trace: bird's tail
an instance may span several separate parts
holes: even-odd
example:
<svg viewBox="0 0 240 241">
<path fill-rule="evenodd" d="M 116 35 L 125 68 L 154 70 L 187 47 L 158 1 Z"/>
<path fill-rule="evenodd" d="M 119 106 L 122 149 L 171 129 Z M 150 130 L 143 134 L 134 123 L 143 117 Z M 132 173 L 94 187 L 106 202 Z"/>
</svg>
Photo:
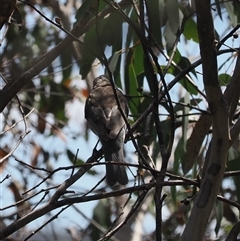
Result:
<svg viewBox="0 0 240 241">
<path fill-rule="evenodd" d="M 110 150 L 104 151 L 105 157 L 106 162 L 110 162 L 112 164 L 107 164 L 106 167 L 106 176 L 107 182 L 109 186 L 113 186 L 117 183 L 121 184 L 122 185 L 126 185 L 128 182 L 128 177 L 126 171 L 126 167 L 122 165 L 118 165 L 117 163 L 125 162 L 124 161 L 123 149 L 122 147 L 119 151 L 115 152 L 110 152 Z"/>
</svg>

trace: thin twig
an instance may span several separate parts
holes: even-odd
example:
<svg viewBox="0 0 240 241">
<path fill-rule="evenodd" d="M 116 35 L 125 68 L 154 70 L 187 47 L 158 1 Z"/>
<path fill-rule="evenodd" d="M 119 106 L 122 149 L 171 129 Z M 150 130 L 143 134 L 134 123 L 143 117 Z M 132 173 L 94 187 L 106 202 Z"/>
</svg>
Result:
<svg viewBox="0 0 240 241">
<path fill-rule="evenodd" d="M 28 240 L 38 232 L 42 229 L 48 224 L 50 223 L 55 219 L 57 219 L 60 214 L 72 205 L 69 205 L 61 209 L 58 213 L 53 216 L 46 222 L 37 229 L 35 231 L 31 232 L 31 234 L 26 237 L 23 241 L 27 241 Z"/>
<path fill-rule="evenodd" d="M 1 164 L 5 162 L 3 161 L 7 161 L 5 160 L 10 157 L 18 147 L 26 136 L 32 131 L 29 131 L 20 136 L 18 141 L 12 150 L 6 155 L 1 159 L 0 160 L 0 165 L 3 165 Z"/>
</svg>

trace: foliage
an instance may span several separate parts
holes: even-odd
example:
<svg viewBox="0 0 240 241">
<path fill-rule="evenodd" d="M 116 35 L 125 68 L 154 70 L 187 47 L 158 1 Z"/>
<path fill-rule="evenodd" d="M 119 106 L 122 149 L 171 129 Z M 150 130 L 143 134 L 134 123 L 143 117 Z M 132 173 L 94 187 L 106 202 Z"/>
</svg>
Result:
<svg viewBox="0 0 240 241">
<path fill-rule="evenodd" d="M 234 232 L 239 225 L 240 181 L 240 147 L 239 143 L 240 131 L 239 103 L 240 83 L 239 38 L 240 1 L 221 2 L 217 0 L 210 5 L 210 0 L 182 1 L 173 0 L 103 1 L 85 0 L 81 4 L 77 1 L 27 1 L 19 0 L 6 16 L 0 11 L 0 20 L 4 25 L 1 30 L 2 42 L 0 61 L 1 84 L 0 97 L 1 123 L 0 141 L 1 201 L 0 234 L 1 240 L 10 235 L 13 240 L 37 240 L 40 231 L 49 236 L 48 224 L 56 228 L 58 217 L 65 232 L 66 238 L 59 232 L 51 231 L 52 239 L 91 240 L 187 240 L 210 240 L 217 235 L 219 240 L 232 240 L 238 236 Z M 102 151 L 93 149 L 97 141 L 84 122 L 84 104 L 92 85 L 92 80 L 101 73 L 108 75 L 126 94 L 130 110 L 126 154 L 130 182 L 127 187 L 116 187 L 112 190 L 107 186 L 103 179 Z M 200 24 L 213 15 L 213 27 L 210 20 L 204 28 Z M 16 18 L 15 12 L 22 14 Z M 19 28 L 21 20 L 24 26 Z M 193 238 L 192 232 L 198 232 Z"/>
</svg>

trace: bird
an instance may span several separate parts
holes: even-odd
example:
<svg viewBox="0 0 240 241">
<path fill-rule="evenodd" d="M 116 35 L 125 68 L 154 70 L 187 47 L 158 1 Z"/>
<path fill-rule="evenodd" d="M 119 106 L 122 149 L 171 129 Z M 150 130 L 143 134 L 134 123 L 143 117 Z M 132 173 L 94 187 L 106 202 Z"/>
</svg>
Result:
<svg viewBox="0 0 240 241">
<path fill-rule="evenodd" d="M 15 0 L 1 0 L 0 3 L 1 6 L 0 11 L 0 30 L 1 30 L 3 26 L 7 21 L 12 14 L 15 9 L 16 9 L 16 5 L 17 1 Z"/>
<path fill-rule="evenodd" d="M 110 162 L 112 164 L 106 164 L 106 179 L 109 186 L 113 186 L 117 183 L 125 186 L 128 182 L 128 177 L 126 171 L 125 165 L 114 165 L 114 163 L 124 163 L 124 155 L 123 150 L 125 138 L 126 133 L 127 129 L 125 121 L 119 109 L 116 98 L 114 94 L 113 88 L 110 81 L 106 75 L 102 75 L 94 79 L 93 83 L 93 87 L 86 101 L 85 108 L 85 117 L 91 130 L 98 136 L 102 145 L 105 159 L 106 162 Z M 120 90 L 116 88 L 116 93 L 118 97 L 120 104 L 121 108 L 127 118 L 129 112 L 128 105 L 127 101 L 124 95 Z"/>
</svg>

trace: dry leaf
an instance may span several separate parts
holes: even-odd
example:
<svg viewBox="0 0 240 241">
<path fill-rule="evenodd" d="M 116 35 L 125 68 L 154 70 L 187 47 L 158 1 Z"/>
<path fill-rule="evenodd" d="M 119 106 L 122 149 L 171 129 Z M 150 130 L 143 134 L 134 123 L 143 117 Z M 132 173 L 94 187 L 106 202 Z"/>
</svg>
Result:
<svg viewBox="0 0 240 241">
<path fill-rule="evenodd" d="M 202 114 L 194 127 L 190 137 L 187 141 L 186 150 L 186 154 L 184 160 L 182 164 L 183 173 L 186 174 L 190 171 L 196 161 L 196 160 L 199 155 L 201 147 L 205 137 L 208 133 L 212 122 L 211 117 L 211 116 L 206 114 Z"/>
</svg>

